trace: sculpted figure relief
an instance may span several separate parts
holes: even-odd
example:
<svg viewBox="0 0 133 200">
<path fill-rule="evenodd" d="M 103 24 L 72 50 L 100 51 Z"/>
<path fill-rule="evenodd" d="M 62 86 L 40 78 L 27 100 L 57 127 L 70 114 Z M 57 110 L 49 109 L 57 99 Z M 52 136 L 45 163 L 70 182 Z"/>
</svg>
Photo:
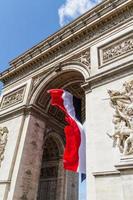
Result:
<svg viewBox="0 0 133 200">
<path fill-rule="evenodd" d="M 117 146 L 122 154 L 125 155 L 133 154 L 133 80 L 129 82 L 125 82 L 121 91 L 108 90 L 108 93 L 110 97 L 110 103 L 113 108 L 114 108 L 115 112 L 113 116 L 114 129 L 114 133 L 112 135 L 108 134 L 113 140 L 113 146 Z"/>
<path fill-rule="evenodd" d="M 8 130 L 7 127 L 2 127 L 4 128 L 0 127 L 0 165 L 1 167 L 1 162 L 2 162 L 4 158 L 4 154 L 5 148 L 7 141 Z"/>
<path fill-rule="evenodd" d="M 76 61 L 77 61 L 85 65 L 90 69 L 91 68 L 90 64 L 91 66 L 90 61 L 90 51 L 89 50 L 82 53 L 76 57 L 71 60 Z"/>
</svg>

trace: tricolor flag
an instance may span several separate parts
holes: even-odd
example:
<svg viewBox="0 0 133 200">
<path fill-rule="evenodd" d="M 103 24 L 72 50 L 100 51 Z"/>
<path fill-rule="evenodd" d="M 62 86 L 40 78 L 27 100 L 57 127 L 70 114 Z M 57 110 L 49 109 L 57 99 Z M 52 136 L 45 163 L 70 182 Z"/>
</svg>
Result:
<svg viewBox="0 0 133 200">
<path fill-rule="evenodd" d="M 64 167 L 66 170 L 70 170 L 75 172 L 86 173 L 86 164 L 85 139 L 85 135 L 82 124 L 80 123 L 76 117 L 76 115 L 73 103 L 73 96 L 68 92 L 62 89 L 52 89 L 48 91 L 50 93 L 51 97 L 51 105 L 55 106 L 61 109 L 65 114 L 65 119 L 67 123 L 67 124 L 64 129 L 66 140 L 66 145 L 65 147 L 63 159 Z"/>
</svg>

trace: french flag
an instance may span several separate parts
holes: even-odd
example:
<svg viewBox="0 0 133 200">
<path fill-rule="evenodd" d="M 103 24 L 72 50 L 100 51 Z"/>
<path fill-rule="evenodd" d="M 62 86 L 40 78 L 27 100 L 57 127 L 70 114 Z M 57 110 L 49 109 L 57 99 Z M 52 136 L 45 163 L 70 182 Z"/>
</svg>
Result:
<svg viewBox="0 0 133 200">
<path fill-rule="evenodd" d="M 63 161 L 64 167 L 66 170 L 70 170 L 75 172 L 86 173 L 86 162 L 85 139 L 85 135 L 82 124 L 79 121 L 76 117 L 76 115 L 73 103 L 73 95 L 72 95 L 68 92 L 62 89 L 52 89 L 47 92 L 50 93 L 51 99 L 51 105 L 55 106 L 62 110 L 65 114 L 65 120 L 67 123 L 67 124 L 64 129 L 66 141 L 66 143 L 63 157 Z"/>
</svg>

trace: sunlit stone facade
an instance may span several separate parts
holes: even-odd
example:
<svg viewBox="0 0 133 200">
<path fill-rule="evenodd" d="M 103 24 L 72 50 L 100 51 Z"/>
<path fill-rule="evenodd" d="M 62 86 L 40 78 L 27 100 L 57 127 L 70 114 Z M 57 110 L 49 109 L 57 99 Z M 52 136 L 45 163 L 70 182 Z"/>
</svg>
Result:
<svg viewBox="0 0 133 200">
<path fill-rule="evenodd" d="M 64 88 L 80 99 L 81 105 L 80 111 L 82 120 L 86 128 L 86 133 L 87 187 L 87 200 L 133 200 L 133 155 L 132 151 L 133 137 L 133 128 L 132 124 L 133 114 L 132 110 L 133 92 L 133 4 L 131 0 L 106 0 L 48 38 L 10 62 L 10 68 L 0 74 L 0 80 L 3 82 L 4 86 L 0 99 L 0 200 L 78 200 L 78 176 L 70 172 L 65 172 L 62 166 L 62 157 L 65 144 L 65 140 L 63 129 L 65 125 L 64 116 L 62 112 L 50 106 L 47 90 L 51 88 Z M 130 106 L 131 112 L 127 111 Z"/>
</svg>

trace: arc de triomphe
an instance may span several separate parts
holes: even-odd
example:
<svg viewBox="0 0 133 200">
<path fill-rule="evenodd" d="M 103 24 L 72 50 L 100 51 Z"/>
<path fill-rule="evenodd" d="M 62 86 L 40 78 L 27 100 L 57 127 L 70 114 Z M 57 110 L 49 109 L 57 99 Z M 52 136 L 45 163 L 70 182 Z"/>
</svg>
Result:
<svg viewBox="0 0 133 200">
<path fill-rule="evenodd" d="M 64 171 L 62 165 L 62 156 L 65 143 L 65 139 L 63 129 L 65 125 L 64 116 L 62 112 L 50 106 L 47 90 L 53 88 L 63 88 L 71 92 L 74 96 L 78 98 L 80 103 L 79 110 L 83 124 L 85 121 L 86 134 L 87 187 L 87 200 L 129 200 L 133 199 L 133 94 L 133 23 L 133 2 L 130 0 L 106 0 L 71 23 L 10 62 L 10 68 L 0 74 L 0 80 L 4 85 L 0 100 L 0 200 L 40 200 L 44 199 L 49 200 L 78 200 L 78 175 L 73 173 Z"/>
</svg>

